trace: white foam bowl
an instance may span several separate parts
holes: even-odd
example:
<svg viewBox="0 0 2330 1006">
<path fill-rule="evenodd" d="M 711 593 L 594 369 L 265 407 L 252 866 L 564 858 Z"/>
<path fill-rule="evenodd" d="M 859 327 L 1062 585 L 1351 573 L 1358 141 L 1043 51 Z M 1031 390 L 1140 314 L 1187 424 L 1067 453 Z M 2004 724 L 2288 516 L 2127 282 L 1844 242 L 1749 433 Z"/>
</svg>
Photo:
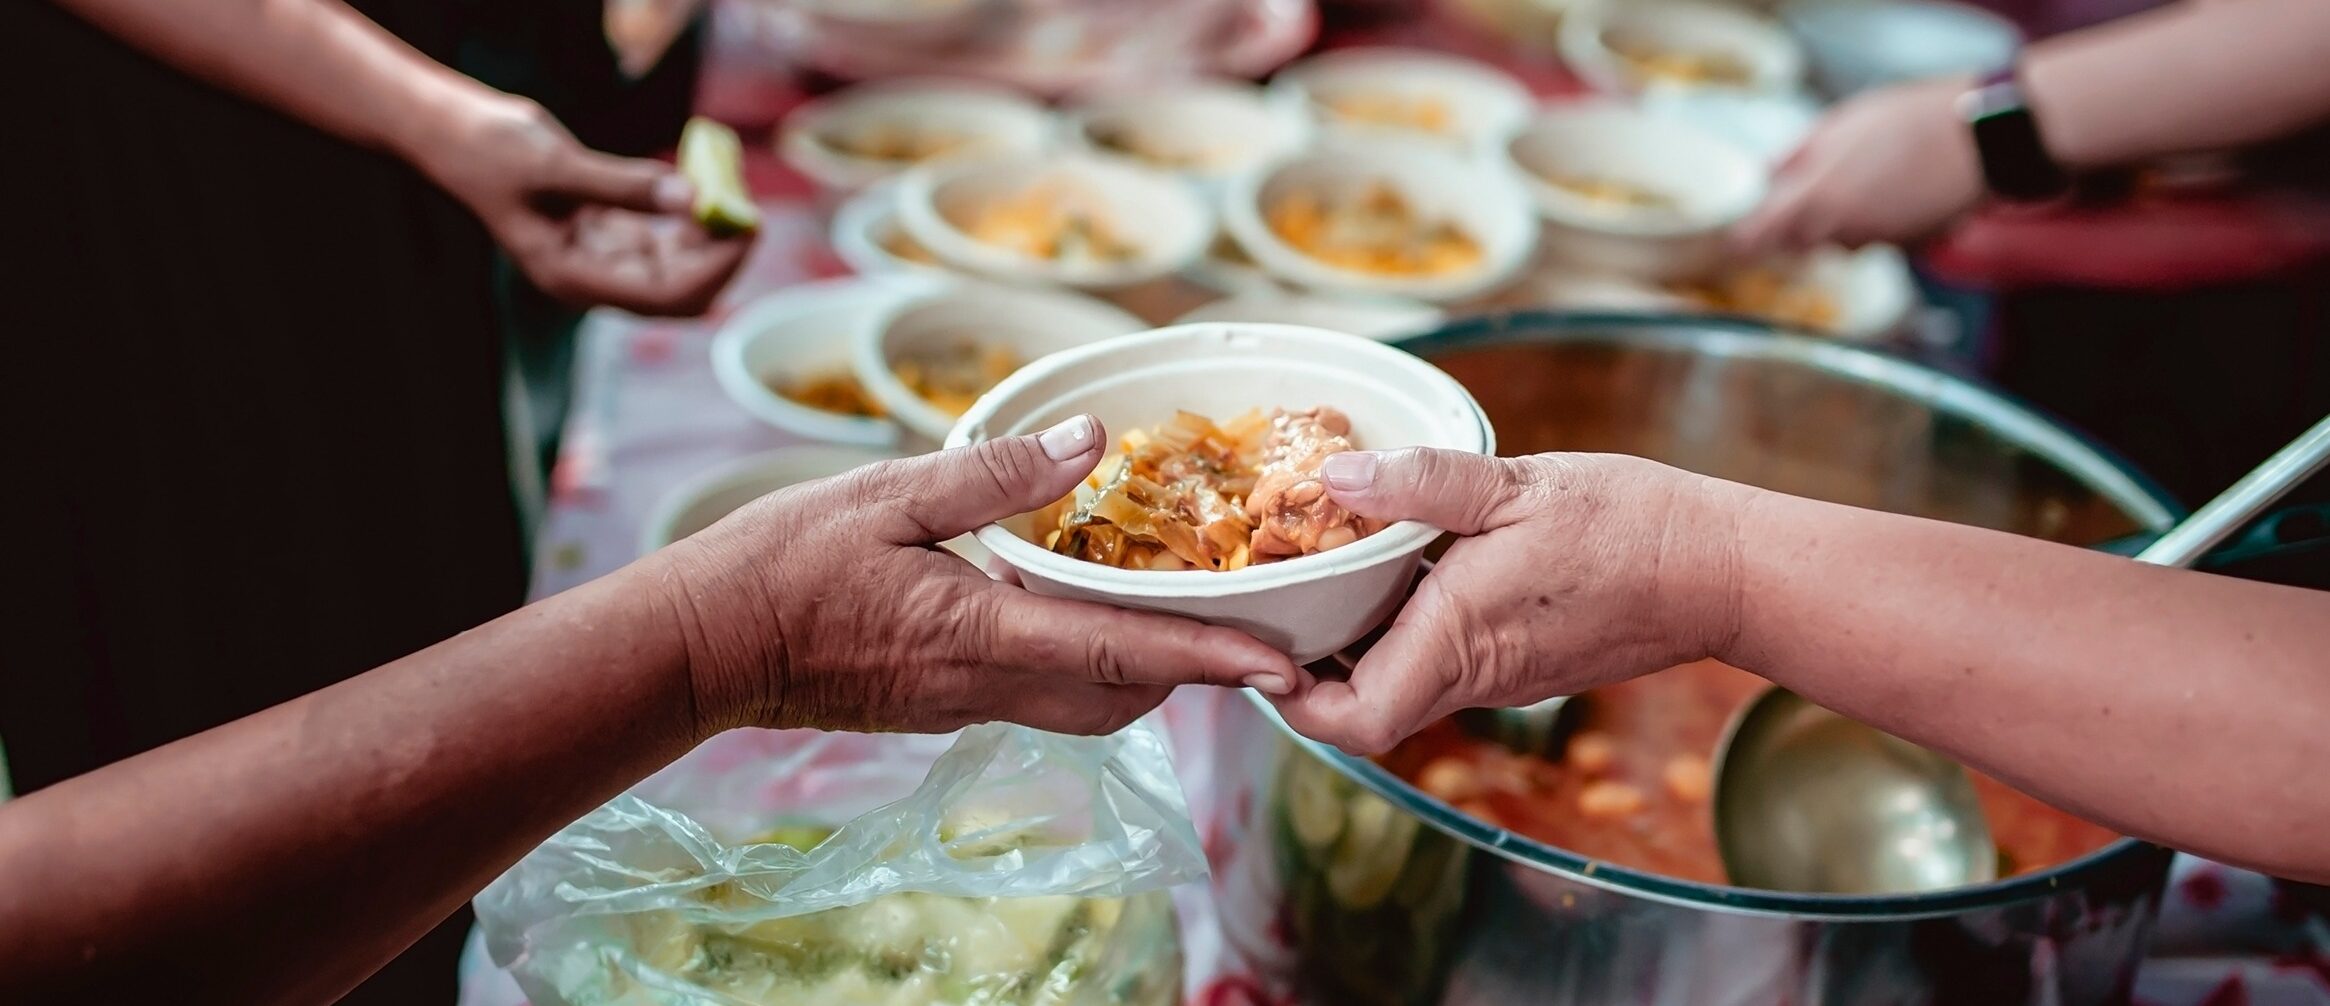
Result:
<svg viewBox="0 0 2330 1006">
<path fill-rule="evenodd" d="M 1507 282 L 1527 264 L 1538 235 L 1528 196 L 1506 165 L 1462 157 L 1433 146 L 1406 141 L 1377 140 L 1362 142 L 1328 142 L 1305 153 L 1233 179 L 1223 193 L 1223 227 L 1255 263 L 1280 280 L 1331 293 L 1393 296 L 1440 303 L 1472 297 Z M 1266 223 L 1265 208 L 1292 191 L 1315 189 L 1330 194 L 1355 193 L 1378 181 L 1390 185 L 1426 220 L 1450 220 L 1482 245 L 1482 260 L 1474 267 L 1445 275 L 1393 276 L 1332 266 L 1281 241 Z"/>
<path fill-rule="evenodd" d="M 869 446 L 890 446 L 898 441 L 901 431 L 895 422 L 823 411 L 797 403 L 772 390 L 770 382 L 854 371 L 853 342 L 868 323 L 902 300 L 938 289 L 933 280 L 902 274 L 875 277 L 855 277 L 799 285 L 780 290 L 747 303 L 722 324 L 710 349 L 715 377 L 726 396 L 751 416 L 773 427 L 813 440 Z"/>
<path fill-rule="evenodd" d="M 1765 194 L 1769 180 L 1766 165 L 1752 153 L 1691 125 L 1613 103 L 1589 102 L 1543 112 L 1507 144 L 1506 155 L 1546 225 L 1542 239 L 1547 258 L 1575 266 L 1656 280 L 1687 278 L 1707 273 L 1722 263 L 1726 230 L 1754 210 Z M 1673 210 L 1649 211 L 1601 206 L 1548 180 L 1558 176 L 1598 179 L 1639 186 L 1677 202 Z"/>
<path fill-rule="evenodd" d="M 922 166 L 901 176 L 898 192 L 899 222 L 909 235 L 949 266 L 1006 282 L 1050 284 L 1097 291 L 1122 289 L 1171 275 L 1200 258 L 1216 231 L 1212 207 L 1188 181 L 1126 159 L 1084 154 L 1029 155 L 948 161 Z M 1020 197 L 1032 189 L 1053 187 L 1085 197 L 1117 237 L 1133 246 L 1133 257 L 1122 262 L 1056 261 L 1031 256 L 975 238 L 967 229 L 981 207 Z"/>
<path fill-rule="evenodd" d="M 1594 89 L 1610 94 L 1631 95 L 1661 88 L 1696 86 L 1641 79 L 1609 45 L 1607 38 L 1619 33 L 1652 47 L 1689 52 L 1721 52 L 1744 63 L 1750 79 L 1742 90 L 1788 92 L 1802 87 L 1805 57 L 1800 44 L 1777 24 L 1741 8 L 1707 0 L 1604 0 L 1573 12 L 1563 20 L 1558 46 L 1565 63 Z"/>
<path fill-rule="evenodd" d="M 994 156 L 1039 151 L 1051 145 L 1057 137 L 1057 122 L 1045 108 L 1014 92 L 989 84 L 951 79 L 911 78 L 858 85 L 803 104 L 787 116 L 776 145 L 786 163 L 830 192 L 853 192 L 913 167 L 905 162 L 855 156 L 833 145 L 835 137 L 860 129 L 883 127 L 938 131 L 966 136 L 969 142 L 932 160 L 941 161 L 974 155 Z"/>
<path fill-rule="evenodd" d="M 1366 139 L 1390 136 L 1448 144 L 1471 151 L 1492 150 L 1524 120 L 1535 103 L 1532 94 L 1512 76 L 1486 63 L 1429 50 L 1393 47 L 1364 47 L 1337 50 L 1295 63 L 1273 77 L 1269 88 L 1274 100 L 1308 117 L 1325 134 Z M 1434 132 L 1392 125 L 1349 121 L 1332 113 L 1331 104 L 1339 100 L 1359 96 L 1438 101 L 1451 118 L 1448 131 Z"/>
<path fill-rule="evenodd" d="M 842 474 L 857 468 L 898 457 L 895 452 L 861 447 L 815 445 L 783 448 L 730 461 L 681 484 L 659 501 L 644 528 L 639 545 L 641 554 L 652 552 L 701 531 L 759 497 L 799 484 Z M 943 543 L 943 547 L 984 569 L 992 555 L 969 534 Z"/>
<path fill-rule="evenodd" d="M 1296 325 L 1330 330 L 1379 341 L 1386 341 L 1423 333 L 1439 326 L 1446 316 L 1442 310 L 1427 304 L 1393 298 L 1322 297 L 1277 291 L 1255 290 L 1208 303 L 1183 314 L 1175 323 L 1234 322 Z"/>
<path fill-rule="evenodd" d="M 861 275 L 904 273 L 940 276 L 952 274 L 936 260 L 925 262 L 902 256 L 890 248 L 890 242 L 899 238 L 912 241 L 897 221 L 895 181 L 885 181 L 872 186 L 846 200 L 837 211 L 829 229 L 829 239 L 838 257 L 854 272 Z"/>
<path fill-rule="evenodd" d="M 892 362 L 923 351 L 951 349 L 964 343 L 1005 348 L 1024 365 L 1053 353 L 1145 329 L 1145 322 L 1111 305 L 1067 292 L 965 283 L 902 299 L 864 317 L 850 343 L 850 365 L 868 392 L 903 429 L 902 442 L 908 449 L 934 449 L 956 424 L 958 418 L 922 399 L 896 376 Z"/>
<path fill-rule="evenodd" d="M 1295 326 L 1203 323 L 1169 327 L 1059 353 L 1025 367 L 984 396 L 949 433 L 948 447 L 1037 431 L 1081 413 L 1095 414 L 1114 436 L 1168 421 L 1178 409 L 1226 420 L 1254 408 L 1331 406 L 1349 415 L 1356 444 L 1369 449 L 1428 446 L 1491 454 L 1495 439 L 1478 404 L 1452 377 L 1409 353 L 1335 332 Z M 1035 542 L 1031 514 L 976 530 L 977 538 L 1033 592 L 1173 614 L 1239 629 L 1305 663 L 1329 656 L 1381 623 L 1400 604 L 1425 549 L 1441 532 L 1417 522 L 1400 522 L 1340 549 L 1226 572 L 1121 570 L 1054 554 Z"/>
<path fill-rule="evenodd" d="M 1986 72 L 2009 65 L 2024 42 L 2015 24 L 1979 7 L 1939 0 L 1792 0 L 1780 7 L 1779 16 L 1806 48 L 1815 79 L 1824 91 L 1840 98 L 1879 86 L 1932 77 Z"/>
<path fill-rule="evenodd" d="M 1098 153 L 1132 157 L 1158 169 L 1211 183 L 1301 149 L 1308 143 L 1311 129 L 1308 119 L 1266 98 L 1259 88 L 1240 82 L 1202 80 L 1177 82 L 1140 89 L 1089 95 L 1068 113 L 1068 137 L 1081 148 Z M 1176 158 L 1203 157 L 1202 164 L 1160 164 L 1103 143 L 1098 137 L 1113 133 L 1130 136 L 1142 149 L 1159 151 Z"/>
</svg>

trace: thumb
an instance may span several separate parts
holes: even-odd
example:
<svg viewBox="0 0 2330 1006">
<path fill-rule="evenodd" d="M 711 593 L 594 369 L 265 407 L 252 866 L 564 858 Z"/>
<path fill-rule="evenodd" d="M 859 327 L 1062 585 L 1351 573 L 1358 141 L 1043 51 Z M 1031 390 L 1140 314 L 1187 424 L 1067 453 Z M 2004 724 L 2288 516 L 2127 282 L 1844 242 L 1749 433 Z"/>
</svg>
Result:
<svg viewBox="0 0 2330 1006">
<path fill-rule="evenodd" d="M 1081 414 L 1037 434 L 1001 438 L 882 466 L 875 476 L 891 483 L 877 488 L 878 498 L 892 499 L 909 525 L 900 544 L 926 544 L 947 540 L 998 520 L 1037 509 L 1065 497 L 1098 464 L 1105 432 L 1094 417 Z"/>
<path fill-rule="evenodd" d="M 694 202 L 694 186 L 672 166 L 657 160 L 616 157 L 575 145 L 569 147 L 566 155 L 555 160 L 542 189 L 583 203 L 598 204 L 649 213 L 686 213 Z"/>
<path fill-rule="evenodd" d="M 1411 448 L 1382 452 L 1346 452 L 1329 456 L 1322 466 L 1322 476 L 1334 501 L 1355 513 L 1384 521 L 1415 520 L 1458 534 L 1473 536 L 1513 522 L 1512 505 L 1523 492 L 1524 481 L 1512 461 L 1488 456 L 1442 449 Z"/>
</svg>

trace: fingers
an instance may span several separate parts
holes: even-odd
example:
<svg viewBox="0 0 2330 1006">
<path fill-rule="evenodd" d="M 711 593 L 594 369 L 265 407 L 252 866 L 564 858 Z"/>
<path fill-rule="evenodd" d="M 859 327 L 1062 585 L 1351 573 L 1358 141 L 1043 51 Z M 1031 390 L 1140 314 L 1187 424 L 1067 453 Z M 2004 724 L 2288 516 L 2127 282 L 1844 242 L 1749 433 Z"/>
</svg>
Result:
<svg viewBox="0 0 2330 1006">
<path fill-rule="evenodd" d="M 691 211 L 695 187 L 672 166 L 655 160 L 616 157 L 593 151 L 576 144 L 568 144 L 565 154 L 552 160 L 540 189 L 546 194 L 559 196 L 585 204 L 600 204 L 647 213 L 682 214 Z"/>
<path fill-rule="evenodd" d="M 1802 250 L 1827 239 L 1828 224 L 1817 219 L 1812 187 L 1783 176 L 1764 201 L 1751 215 L 1732 229 L 1730 243 L 1735 254 L 1750 259 Z"/>
<path fill-rule="evenodd" d="M 980 595 L 964 633 L 974 661 L 1029 671 L 1063 680 L 1114 686 L 1206 684 L 1227 687 L 1251 687 L 1272 695 L 1299 691 L 1312 680 L 1285 655 L 1241 632 L 1168 615 L 1125 610 L 1086 602 L 1041 596 L 998 585 Z"/>
<path fill-rule="evenodd" d="M 1038 434 L 1000 438 L 938 453 L 882 464 L 861 471 L 867 494 L 888 504 L 897 521 L 890 530 L 895 544 L 929 544 L 944 541 L 1004 518 L 1038 509 L 1069 494 L 1100 460 L 1105 432 L 1095 418 L 1086 415 L 1073 417 Z"/>
<path fill-rule="evenodd" d="M 570 233 L 547 232 L 534 241 L 512 243 L 511 250 L 530 277 L 548 293 L 564 301 L 582 305 L 605 305 L 653 316 L 694 316 L 708 309 L 744 261 L 751 248 L 750 237 L 712 239 L 692 223 L 668 218 L 646 218 L 630 212 L 593 207 L 577 215 Z"/>
<path fill-rule="evenodd" d="M 1321 472 L 1334 501 L 1361 515 L 1382 520 L 1415 520 L 1462 535 L 1479 534 L 1517 520 L 1526 483 L 1516 466 L 1508 460 L 1456 451 L 1424 448 L 1411 448 L 1382 452 L 1348 452 L 1328 457 Z"/>
<path fill-rule="evenodd" d="M 1296 696 L 1274 701 L 1281 715 L 1296 732 L 1358 756 L 1385 753 L 1415 731 L 1457 707 L 1442 704 L 1463 701 L 1449 687 L 1458 676 L 1450 663 L 1465 651 L 1462 628 L 1453 609 L 1430 579 L 1402 611 L 1389 631 L 1361 658 L 1346 682 L 1322 681 Z"/>
</svg>

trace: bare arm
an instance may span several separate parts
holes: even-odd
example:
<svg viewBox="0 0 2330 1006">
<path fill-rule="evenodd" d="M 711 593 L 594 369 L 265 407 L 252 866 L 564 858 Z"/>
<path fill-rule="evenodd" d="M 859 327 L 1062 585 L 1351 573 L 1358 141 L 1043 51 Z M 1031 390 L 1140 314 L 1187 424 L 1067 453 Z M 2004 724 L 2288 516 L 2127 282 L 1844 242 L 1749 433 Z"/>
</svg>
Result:
<svg viewBox="0 0 2330 1006">
<path fill-rule="evenodd" d="M 697 228 L 650 228 L 653 217 L 685 213 L 693 191 L 670 167 L 655 161 L 614 157 L 586 149 L 537 104 L 489 88 L 425 57 L 338 0 L 52 0 L 132 46 L 198 79 L 292 116 L 345 140 L 392 154 L 414 166 L 470 208 L 533 282 L 552 295 L 583 305 L 609 304 L 645 313 L 694 315 L 708 307 L 751 246 L 745 236 L 715 240 Z"/>
<path fill-rule="evenodd" d="M 1556 454 L 1504 461 L 1437 452 L 1394 451 L 1363 474 L 1355 462 L 1331 462 L 1325 474 L 1336 500 L 1373 518 L 1420 519 L 1463 534 L 1346 683 L 1323 683 L 1281 706 L 1296 729 L 1357 750 L 1381 750 L 1435 718 L 1468 706 L 1525 704 L 1711 656 L 1763 675 L 1835 710 L 1945 752 L 2047 800 L 2126 833 L 2287 877 L 2330 881 L 2330 790 L 2313 782 L 2330 758 L 2330 594 L 2160 568 L 2013 535 L 1800 499 L 1700 477 L 1631 457 Z"/>
<path fill-rule="evenodd" d="M 2129 834 L 2284 876 L 2330 880 L 2330 793 L 2312 782 L 2330 758 L 2330 594 L 2176 570 L 1999 533 L 1755 492 L 1740 517 L 1740 613 L 1737 639 L 1721 656 L 1846 714 L 1952 755 L 2047 801 Z"/>
<path fill-rule="evenodd" d="M 936 733 L 999 718 L 1067 732 L 1113 732 L 1153 706 L 1181 682 L 1292 688 L 1302 678 L 1284 656 L 1241 634 L 1171 618 L 1039 597 L 996 582 L 929 543 L 1059 498 L 1090 471 L 1105 440 L 1096 423 L 1070 423 L 1058 431 L 884 465 L 766 497 L 706 532 L 613 574 L 372 672 L 228 725 L 0 806 L 0 1001 L 134 1002 L 170 987 L 187 1003 L 328 1003 L 415 940 L 541 839 L 719 729 L 745 724 L 854 726 Z"/>
</svg>

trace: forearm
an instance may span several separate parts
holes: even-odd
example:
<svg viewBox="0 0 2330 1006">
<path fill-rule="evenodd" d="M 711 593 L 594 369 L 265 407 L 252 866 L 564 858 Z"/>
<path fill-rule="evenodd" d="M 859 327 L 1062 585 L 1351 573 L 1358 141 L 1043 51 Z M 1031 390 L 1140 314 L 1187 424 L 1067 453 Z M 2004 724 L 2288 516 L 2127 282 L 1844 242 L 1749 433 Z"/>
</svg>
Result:
<svg viewBox="0 0 2330 1006">
<path fill-rule="evenodd" d="M 46 1001 L 40 993 L 74 994 L 87 1001 L 128 1001 L 156 987 L 173 987 L 200 1002 L 329 1002 L 400 951 L 540 840 L 686 749 L 696 724 L 681 617 L 664 604 L 659 560 L 651 558 L 621 573 L 528 608 L 350 681 L 0 806 L 0 1001 Z"/>
<path fill-rule="evenodd" d="M 1761 493 L 1749 493 L 1739 520 L 1739 632 L 1724 657 L 1836 710 L 1942 751 L 2053 803 L 2129 834 L 2285 875 L 2330 880 L 2321 835 L 2330 834 L 2330 792 L 2310 782 L 2330 757 L 2322 710 L 2330 709 L 2330 595 L 2167 569 L 2004 534 Z"/>
<path fill-rule="evenodd" d="M 447 106 L 477 100 L 494 92 L 421 54 L 338 0 L 209 0 L 192 4 L 178 0 L 53 0 L 60 5 L 147 54 L 191 76 L 283 112 L 351 142 L 413 158 L 448 117 L 442 113 Z"/>
<path fill-rule="evenodd" d="M 2026 55 L 2021 74 L 2051 154 L 2074 170 L 2113 167 L 2171 154 L 2234 148 L 2283 136 L 2330 117 L 2330 61 L 2322 57 L 2324 41 L 2330 38 L 2330 5 L 2315 0 L 2232 0 L 2214 4 L 2182 3 L 2039 43 Z"/>
</svg>

